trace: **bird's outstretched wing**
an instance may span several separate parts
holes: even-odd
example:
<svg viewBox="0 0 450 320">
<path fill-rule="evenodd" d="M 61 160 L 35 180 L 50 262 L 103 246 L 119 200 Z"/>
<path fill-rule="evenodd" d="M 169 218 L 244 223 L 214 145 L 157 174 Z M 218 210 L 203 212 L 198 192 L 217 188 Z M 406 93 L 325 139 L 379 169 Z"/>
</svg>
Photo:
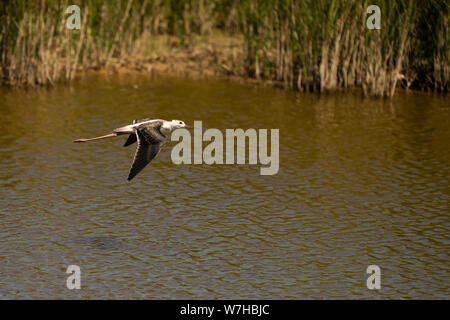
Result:
<svg viewBox="0 0 450 320">
<path fill-rule="evenodd" d="M 125 147 L 130 145 L 137 141 L 137 139 L 136 134 L 130 134 L 127 139 L 123 146 Z"/>
<path fill-rule="evenodd" d="M 137 140 L 136 134 L 130 134 L 127 139 L 123 146 L 125 147 L 130 145 L 136 142 Z M 150 118 L 146 118 L 144 119 L 137 119 L 132 122 L 134 124 L 146 121 L 153 120 Z"/>
<path fill-rule="evenodd" d="M 153 123 L 155 124 L 146 125 L 136 128 L 136 135 L 138 144 L 132 166 L 129 173 L 128 180 L 129 181 L 135 177 L 159 152 L 161 147 L 165 140 L 165 136 L 160 132 L 159 128 L 161 124 Z"/>
</svg>

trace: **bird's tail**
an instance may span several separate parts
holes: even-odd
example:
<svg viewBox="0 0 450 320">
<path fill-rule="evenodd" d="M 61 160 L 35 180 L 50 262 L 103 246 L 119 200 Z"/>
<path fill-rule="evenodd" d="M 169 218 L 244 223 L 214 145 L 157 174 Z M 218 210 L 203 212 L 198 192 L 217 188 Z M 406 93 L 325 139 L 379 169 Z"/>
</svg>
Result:
<svg viewBox="0 0 450 320">
<path fill-rule="evenodd" d="M 95 140 L 106 138 L 114 137 L 118 135 L 118 134 L 114 132 L 114 133 L 109 134 L 102 136 L 92 138 L 84 139 L 79 139 L 73 140 L 74 143 L 85 142 Z"/>
</svg>

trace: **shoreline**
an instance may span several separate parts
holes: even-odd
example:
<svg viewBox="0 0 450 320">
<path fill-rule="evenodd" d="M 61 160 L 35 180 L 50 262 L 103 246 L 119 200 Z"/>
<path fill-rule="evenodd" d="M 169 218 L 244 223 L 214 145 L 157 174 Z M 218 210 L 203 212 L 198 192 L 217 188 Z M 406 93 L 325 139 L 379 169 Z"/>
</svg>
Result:
<svg viewBox="0 0 450 320">
<path fill-rule="evenodd" d="M 437 3 L 417 7 L 413 2 L 404 0 L 390 4 L 390 9 L 397 13 L 383 18 L 383 25 L 389 25 L 390 33 L 366 26 L 366 7 L 357 3 L 340 3 L 330 7 L 326 1 L 296 3 L 271 1 L 259 6 L 255 1 L 238 1 L 226 6 L 220 1 L 194 3 L 182 1 L 150 2 L 143 0 L 96 3 L 83 3 L 71 17 L 78 17 L 77 24 L 69 24 L 64 2 L 43 0 L 37 3 L 9 4 L 4 7 L 11 14 L 0 16 L 5 27 L 0 33 L 0 83 L 9 86 L 39 86 L 73 81 L 79 74 L 92 70 L 109 73 L 132 71 L 195 78 L 236 78 L 240 81 L 259 83 L 301 92 L 315 92 L 326 93 L 359 88 L 365 96 L 380 98 L 393 96 L 397 88 L 448 93 L 450 82 L 450 73 L 447 29 L 449 20 L 448 8 Z M 431 25 L 428 17 L 432 15 L 436 17 Z"/>
<path fill-rule="evenodd" d="M 364 95 L 362 88 L 356 86 L 344 88 L 337 88 L 332 91 L 321 92 L 317 91 L 307 91 L 293 90 L 285 85 L 283 81 L 272 80 L 268 79 L 257 79 L 246 76 L 233 75 L 229 75 L 225 73 L 198 70 L 194 70 L 187 68 L 169 69 L 174 64 L 169 64 L 165 66 L 160 66 L 147 65 L 145 69 L 137 69 L 134 67 L 129 67 L 109 65 L 108 67 L 94 68 L 88 68 L 87 70 L 79 71 L 75 77 L 71 80 L 62 80 L 55 84 L 50 84 L 35 86 L 33 87 L 55 87 L 59 85 L 65 85 L 73 82 L 82 81 L 83 77 L 96 76 L 105 76 L 103 77 L 134 75 L 159 79 L 171 79 L 200 80 L 227 81 L 243 85 L 248 85 L 263 88 L 273 88 L 298 93 L 313 94 L 319 96 L 326 96 L 332 94 L 354 94 L 359 95 L 368 99 L 380 100 L 389 100 L 395 97 L 385 97 L 387 96 L 377 97 Z M 434 95 L 446 97 L 448 93 L 436 91 L 401 87 L 396 87 L 395 94 L 411 94 Z M 2 88 L 26 88 L 26 86 L 13 86 L 3 85 Z"/>
<path fill-rule="evenodd" d="M 231 35 L 215 30 L 207 35 L 193 35 L 183 38 L 167 35 L 154 36 L 148 41 L 139 45 L 139 52 L 130 56 L 120 57 L 113 57 L 102 63 L 91 62 L 83 66 L 79 65 L 73 72 L 70 79 L 64 78 L 64 69 L 56 81 L 49 81 L 43 84 L 11 84 L 3 83 L 0 87 L 53 87 L 59 85 L 81 80 L 84 76 L 95 75 L 101 75 L 105 76 L 133 74 L 154 77 L 164 77 L 197 80 L 205 80 L 209 79 L 231 81 L 235 83 L 246 84 L 262 87 L 272 87 L 302 93 L 312 93 L 320 95 L 325 95 L 333 93 L 356 93 L 369 98 L 382 99 L 390 98 L 386 96 L 375 96 L 365 95 L 362 86 L 337 87 L 332 90 L 322 90 L 312 89 L 308 90 L 293 88 L 284 81 L 259 77 L 253 77 L 249 76 L 245 66 L 245 39 L 239 35 Z M 446 96 L 447 92 L 436 91 L 426 87 L 421 89 L 409 88 L 402 83 L 397 85 L 395 92 L 434 94 Z M 61 58 L 56 63 L 60 65 L 66 64 L 65 60 Z"/>
</svg>

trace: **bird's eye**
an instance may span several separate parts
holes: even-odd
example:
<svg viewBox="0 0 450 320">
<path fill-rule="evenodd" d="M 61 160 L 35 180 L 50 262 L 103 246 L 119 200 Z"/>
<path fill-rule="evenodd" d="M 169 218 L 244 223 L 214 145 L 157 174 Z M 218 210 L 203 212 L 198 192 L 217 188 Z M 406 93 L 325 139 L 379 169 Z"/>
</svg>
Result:
<svg viewBox="0 0 450 320">
<path fill-rule="evenodd" d="M 179 124 L 182 124 L 182 122 L 179 122 Z"/>
</svg>

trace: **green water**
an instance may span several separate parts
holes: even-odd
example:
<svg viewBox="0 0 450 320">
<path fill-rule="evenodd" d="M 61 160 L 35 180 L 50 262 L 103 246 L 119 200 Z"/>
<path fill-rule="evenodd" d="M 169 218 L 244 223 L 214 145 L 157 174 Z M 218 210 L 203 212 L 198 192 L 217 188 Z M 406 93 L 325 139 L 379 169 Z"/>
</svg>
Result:
<svg viewBox="0 0 450 320">
<path fill-rule="evenodd" d="M 294 93 L 272 88 L 258 88 L 226 82 L 159 79 L 126 76 L 109 78 L 89 77 L 71 86 L 62 85 L 51 89 L 0 89 L 0 191 L 0 298 L 112 298 L 161 299 L 272 298 L 276 299 L 357 298 L 450 298 L 449 272 L 450 110 L 448 97 L 400 92 L 392 101 L 364 99 L 353 93 L 322 96 Z M 148 117 L 182 120 L 189 124 L 201 119 L 205 128 L 280 128 L 280 170 L 275 176 L 260 176 L 258 165 L 176 165 L 171 162 L 170 151 L 174 143 L 168 143 L 155 160 L 130 182 L 125 181 L 136 147 L 122 148 L 125 138 L 106 139 L 84 144 L 71 144 L 72 139 L 102 135 L 133 120 Z M 81 267 L 81 290 L 68 290 L 66 269 L 71 263 Z M 368 290 L 366 268 L 373 263 L 381 268 L 381 290 Z"/>
</svg>

